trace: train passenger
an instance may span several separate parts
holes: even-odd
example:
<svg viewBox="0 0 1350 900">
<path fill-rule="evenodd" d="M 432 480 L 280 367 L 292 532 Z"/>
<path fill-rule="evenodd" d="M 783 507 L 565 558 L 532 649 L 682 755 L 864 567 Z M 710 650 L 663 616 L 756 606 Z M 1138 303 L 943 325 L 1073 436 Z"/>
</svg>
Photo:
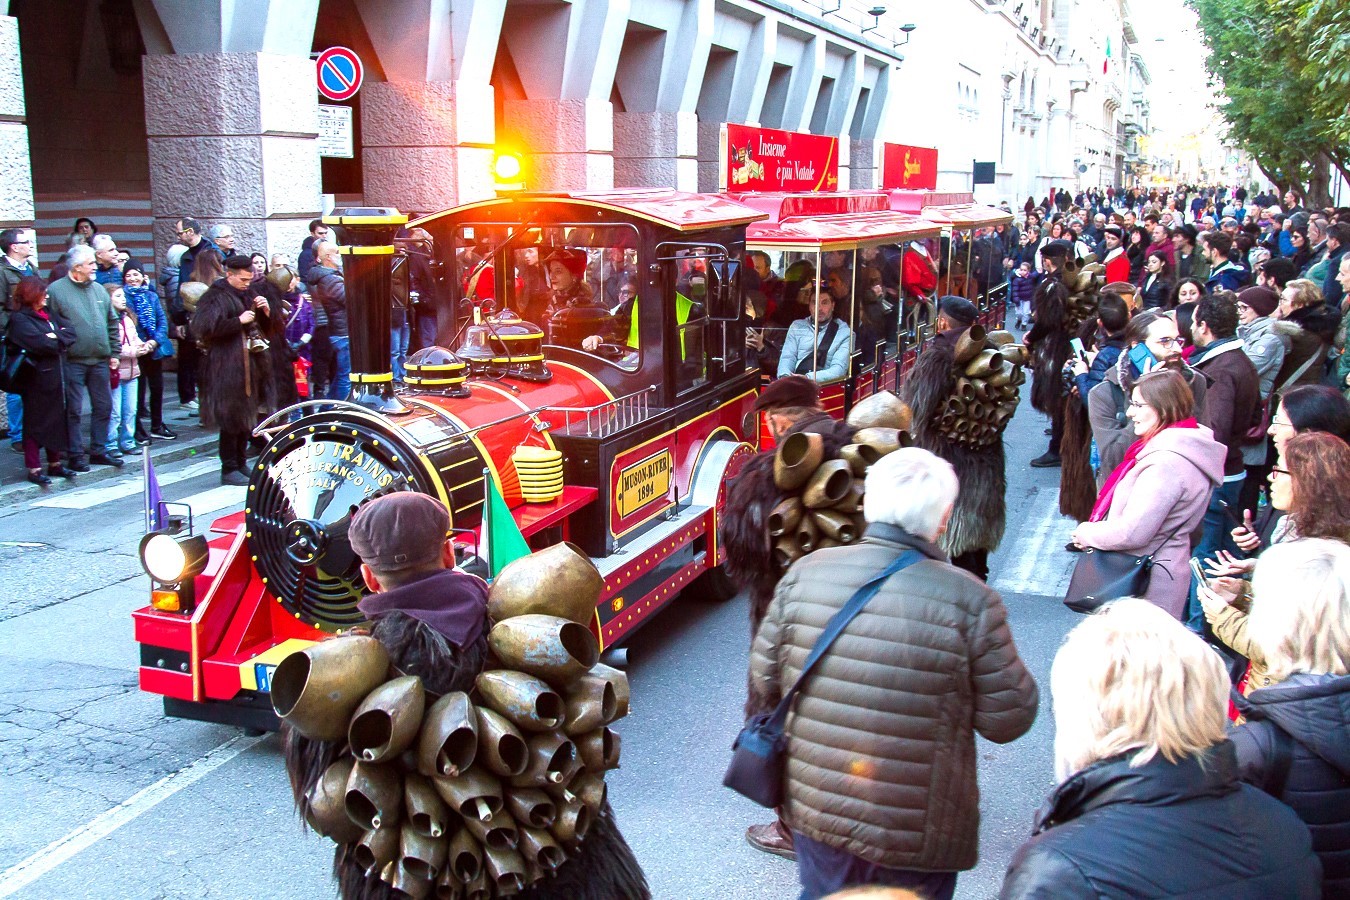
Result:
<svg viewBox="0 0 1350 900">
<path fill-rule="evenodd" d="M 774 273 L 769 255 L 762 251 L 754 250 L 746 253 L 746 258 L 751 264 L 760 281 L 760 289 L 763 293 L 766 300 L 766 307 L 761 317 L 771 316 L 775 311 L 783 296 L 784 280 Z"/>
<path fill-rule="evenodd" d="M 825 281 L 804 285 L 799 293 L 799 301 L 812 311 L 808 317 L 794 321 L 788 330 L 778 368 L 778 378 L 798 373 L 821 383 L 837 381 L 847 376 L 852 334 L 847 324 L 835 317 L 836 299 Z"/>
</svg>

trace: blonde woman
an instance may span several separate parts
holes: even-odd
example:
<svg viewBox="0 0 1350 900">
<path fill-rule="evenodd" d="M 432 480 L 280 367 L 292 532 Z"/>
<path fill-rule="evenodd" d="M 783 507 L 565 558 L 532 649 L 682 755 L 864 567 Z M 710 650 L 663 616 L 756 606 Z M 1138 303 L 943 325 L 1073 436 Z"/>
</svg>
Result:
<svg viewBox="0 0 1350 900">
<path fill-rule="evenodd" d="M 1309 825 L 1314 848 L 1323 865 L 1323 898 L 1350 896 L 1350 715 L 1350 547 L 1337 540 L 1305 539 L 1267 549 L 1257 569 L 1258 588 L 1267 566 L 1275 565 L 1288 576 L 1278 592 L 1258 592 L 1249 617 L 1248 635 L 1266 661 L 1266 672 L 1272 685 L 1253 692 L 1238 705 L 1249 721 L 1232 734 L 1242 778 L 1287 804 Z"/>
<path fill-rule="evenodd" d="M 1224 896 L 1225 900 L 1313 900 L 1321 895 L 1321 871 L 1306 828 L 1290 808 L 1240 781 L 1234 745 L 1225 738 L 1228 677 L 1218 656 L 1200 639 L 1160 608 L 1133 597 L 1111 604 L 1070 631 L 1051 671 L 1055 725 L 1056 774 L 1060 782 L 1036 816 L 1032 838 L 1016 852 L 1003 883 L 1001 898 L 1055 898 Z"/>
<path fill-rule="evenodd" d="M 1280 370 L 1274 382 L 1282 392 L 1298 386 L 1320 383 L 1325 371 L 1325 361 L 1340 324 L 1339 311 L 1326 304 L 1319 286 L 1308 279 L 1297 279 L 1289 282 L 1283 291 L 1273 330 L 1276 335 L 1283 339 L 1288 347 Z"/>
</svg>

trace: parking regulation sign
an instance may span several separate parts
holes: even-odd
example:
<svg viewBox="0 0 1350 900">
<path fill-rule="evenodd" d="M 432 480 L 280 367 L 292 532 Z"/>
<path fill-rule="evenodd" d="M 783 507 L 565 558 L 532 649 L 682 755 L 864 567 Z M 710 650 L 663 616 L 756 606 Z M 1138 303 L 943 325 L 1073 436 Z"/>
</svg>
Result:
<svg viewBox="0 0 1350 900">
<path fill-rule="evenodd" d="M 343 101 L 351 99 L 360 88 L 363 78 L 363 66 L 357 55 L 351 50 L 345 47 L 332 47 L 322 52 L 317 59 L 317 82 L 319 92 L 325 97 L 334 101 Z"/>
</svg>

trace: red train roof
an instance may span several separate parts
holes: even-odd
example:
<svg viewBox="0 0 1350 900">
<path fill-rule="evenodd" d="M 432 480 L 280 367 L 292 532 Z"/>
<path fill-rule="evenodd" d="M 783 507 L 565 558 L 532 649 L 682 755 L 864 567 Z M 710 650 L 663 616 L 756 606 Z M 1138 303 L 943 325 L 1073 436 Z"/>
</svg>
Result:
<svg viewBox="0 0 1350 900">
<path fill-rule="evenodd" d="M 785 245 L 817 246 L 821 249 L 841 249 L 864 243 L 888 242 L 893 243 L 937 236 L 941 230 L 941 225 L 916 216 L 887 210 L 829 215 L 794 216 L 778 222 L 762 222 L 751 224 L 747 229 L 747 246 L 769 245 L 781 248 Z"/>
<path fill-rule="evenodd" d="M 664 189 L 618 189 L 609 191 L 531 192 L 508 195 L 430 214 L 408 224 L 410 228 L 452 214 L 472 209 L 515 203 L 542 203 L 577 204 L 609 209 L 640 218 L 679 231 L 696 231 L 715 227 L 745 224 L 766 218 L 762 212 L 731 199 L 716 194 L 696 194 Z"/>
</svg>

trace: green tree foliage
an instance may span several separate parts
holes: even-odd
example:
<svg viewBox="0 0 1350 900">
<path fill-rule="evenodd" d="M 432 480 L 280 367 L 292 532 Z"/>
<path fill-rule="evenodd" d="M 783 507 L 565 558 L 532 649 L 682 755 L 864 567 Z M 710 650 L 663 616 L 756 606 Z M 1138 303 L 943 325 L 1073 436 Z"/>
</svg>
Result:
<svg viewBox="0 0 1350 900">
<path fill-rule="evenodd" d="M 1350 154 L 1350 4 L 1344 0 L 1186 0 L 1197 13 L 1208 51 L 1208 66 L 1214 83 L 1224 98 L 1220 110 L 1228 126 L 1230 139 L 1248 152 L 1279 187 L 1294 187 L 1320 203 L 1325 202 L 1329 167 L 1334 166 L 1350 179 Z"/>
</svg>

